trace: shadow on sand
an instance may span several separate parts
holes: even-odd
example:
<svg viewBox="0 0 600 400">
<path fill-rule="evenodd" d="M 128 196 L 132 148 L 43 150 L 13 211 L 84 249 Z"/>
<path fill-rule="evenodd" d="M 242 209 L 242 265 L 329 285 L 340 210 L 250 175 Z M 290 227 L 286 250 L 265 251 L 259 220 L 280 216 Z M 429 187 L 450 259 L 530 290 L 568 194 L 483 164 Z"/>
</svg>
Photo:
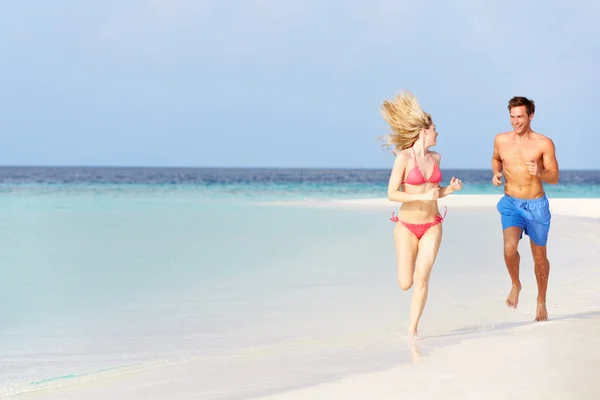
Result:
<svg viewBox="0 0 600 400">
<path fill-rule="evenodd" d="M 413 363 L 422 362 L 424 357 L 426 357 L 431 351 L 437 347 L 444 347 L 450 345 L 456 344 L 466 339 L 471 335 L 477 338 L 487 334 L 503 333 L 519 327 L 548 324 L 557 321 L 600 318 L 600 310 L 558 316 L 550 318 L 545 322 L 538 322 L 533 320 L 474 326 L 469 326 L 457 329 L 445 334 L 434 335 L 425 337 L 420 340 L 408 339 L 408 350 L 411 355 Z"/>
<path fill-rule="evenodd" d="M 561 321 L 575 319 L 579 319 L 600 318 L 600 310 L 590 311 L 554 317 L 549 318 L 548 321 L 540 322 L 533 320 L 513 322 L 509 322 L 496 324 L 465 327 L 454 330 L 446 334 L 427 336 L 424 340 L 432 339 L 436 339 L 474 334 L 478 334 L 482 332 L 491 331 L 497 332 L 509 330 L 520 327 L 548 323 L 555 321 Z"/>
</svg>

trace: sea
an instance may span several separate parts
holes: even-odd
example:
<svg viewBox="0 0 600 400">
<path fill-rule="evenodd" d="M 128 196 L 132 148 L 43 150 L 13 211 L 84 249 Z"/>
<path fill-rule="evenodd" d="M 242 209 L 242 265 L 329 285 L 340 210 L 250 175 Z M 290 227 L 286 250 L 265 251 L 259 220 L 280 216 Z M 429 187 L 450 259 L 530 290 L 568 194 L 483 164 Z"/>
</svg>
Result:
<svg viewBox="0 0 600 400">
<path fill-rule="evenodd" d="M 142 193 L 146 192 L 191 193 L 204 199 L 240 199 L 244 201 L 284 200 L 346 198 L 385 198 L 390 171 L 385 169 L 320 169 L 298 168 L 294 169 L 244 168 L 169 168 L 27 167 L 0 167 L 0 189 L 5 196 L 21 193 L 56 194 L 79 193 Z M 600 170 L 562 170 L 559 185 L 546 185 L 546 191 L 549 197 L 590 198 L 600 197 Z M 463 180 L 463 189 L 459 194 L 502 194 L 502 188 L 491 185 L 491 170 L 475 169 L 458 170 L 444 169 L 444 179 L 441 184 L 446 185 L 453 176 Z"/>
<path fill-rule="evenodd" d="M 344 374 L 343 363 L 330 363 L 336 356 L 349 359 L 366 350 L 376 353 L 383 340 L 376 332 L 396 329 L 387 325 L 391 311 L 374 315 L 375 302 L 368 294 L 376 284 L 395 294 L 394 270 L 378 268 L 377 264 L 394 264 L 387 212 L 380 220 L 367 213 L 327 208 L 280 207 L 281 201 L 385 198 L 390 170 L 364 169 L 159 168 L 75 167 L 0 167 L 0 397 L 46 390 L 92 380 L 105 379 L 188 363 L 205 367 L 198 398 L 215 399 L 244 398 L 265 388 L 301 385 L 315 375 L 297 379 L 290 375 L 273 382 L 268 377 L 231 386 L 221 373 L 256 360 L 289 363 L 301 354 L 307 363 L 296 367 L 322 366 L 312 371 L 320 377 Z M 600 198 L 600 171 L 562 171 L 560 185 L 546 185 L 547 196 L 557 198 Z M 492 186 L 490 170 L 444 170 L 444 186 L 453 175 L 463 180 L 462 194 L 501 194 L 502 188 Z M 328 346 L 327 358 L 315 360 L 309 354 L 317 345 Z M 363 328 L 348 329 L 352 315 L 368 319 Z M 350 311 L 344 307 L 347 298 L 360 299 Z M 363 284 L 367 278 L 374 282 L 368 289 Z M 373 239 L 366 249 L 364 237 Z"/>
</svg>

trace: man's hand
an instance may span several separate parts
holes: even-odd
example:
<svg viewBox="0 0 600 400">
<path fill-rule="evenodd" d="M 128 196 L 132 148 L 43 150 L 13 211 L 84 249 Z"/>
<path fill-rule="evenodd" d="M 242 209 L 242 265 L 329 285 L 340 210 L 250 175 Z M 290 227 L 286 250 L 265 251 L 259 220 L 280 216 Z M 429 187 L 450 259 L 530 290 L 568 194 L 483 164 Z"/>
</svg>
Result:
<svg viewBox="0 0 600 400">
<path fill-rule="evenodd" d="M 541 171 L 538 166 L 538 164 L 534 161 L 530 161 L 525 163 L 530 174 L 534 176 L 539 176 Z"/>
<path fill-rule="evenodd" d="M 492 181 L 493 185 L 496 186 L 500 186 L 502 183 L 501 176 L 502 178 L 502 172 L 499 172 L 493 176 Z"/>
</svg>

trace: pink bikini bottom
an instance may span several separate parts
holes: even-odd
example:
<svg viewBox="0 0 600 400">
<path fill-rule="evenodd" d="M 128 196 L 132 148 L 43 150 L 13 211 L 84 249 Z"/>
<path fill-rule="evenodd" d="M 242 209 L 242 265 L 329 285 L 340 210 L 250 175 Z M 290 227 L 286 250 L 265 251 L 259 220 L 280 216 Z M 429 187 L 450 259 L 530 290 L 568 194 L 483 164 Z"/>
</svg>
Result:
<svg viewBox="0 0 600 400">
<path fill-rule="evenodd" d="M 400 222 L 408 229 L 420 240 L 424 234 L 432 227 L 440 223 L 444 220 L 447 213 L 447 209 L 445 206 L 445 211 L 444 216 L 436 216 L 434 221 L 426 223 L 418 224 L 409 223 L 399 220 L 397 216 L 395 216 L 395 212 L 392 213 L 392 217 L 389 219 L 393 222 Z"/>
</svg>

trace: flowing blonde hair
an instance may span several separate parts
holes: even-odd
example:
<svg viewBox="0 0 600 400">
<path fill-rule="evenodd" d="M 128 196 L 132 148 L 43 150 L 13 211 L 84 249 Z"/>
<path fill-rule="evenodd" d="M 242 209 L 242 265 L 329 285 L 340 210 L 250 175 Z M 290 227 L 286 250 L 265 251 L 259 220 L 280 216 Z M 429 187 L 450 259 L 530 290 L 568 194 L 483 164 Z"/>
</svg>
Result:
<svg viewBox="0 0 600 400">
<path fill-rule="evenodd" d="M 385 100 L 382 105 L 381 114 L 391 128 L 391 133 L 381 138 L 384 142 L 383 146 L 387 148 L 394 146 L 396 150 L 404 150 L 412 147 L 417 140 L 422 129 L 428 129 L 432 123 L 431 115 L 422 110 L 415 96 L 409 90 L 403 90 L 400 94 L 395 96 L 392 100 Z"/>
</svg>

